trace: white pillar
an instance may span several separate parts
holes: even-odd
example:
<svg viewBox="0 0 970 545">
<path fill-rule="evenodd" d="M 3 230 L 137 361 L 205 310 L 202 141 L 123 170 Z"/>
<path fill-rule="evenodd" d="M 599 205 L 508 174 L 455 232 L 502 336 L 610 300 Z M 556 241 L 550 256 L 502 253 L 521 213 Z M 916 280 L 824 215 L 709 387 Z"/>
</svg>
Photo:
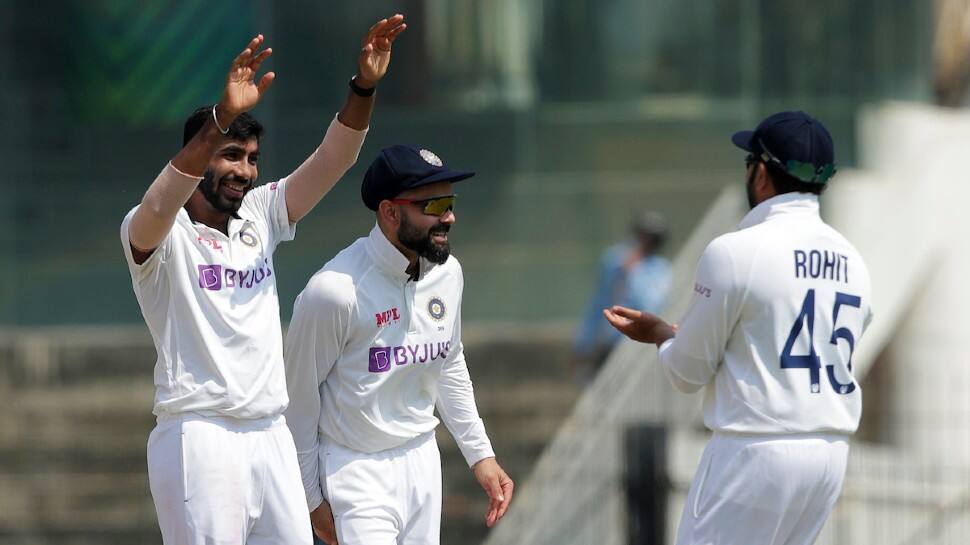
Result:
<svg viewBox="0 0 970 545">
<path fill-rule="evenodd" d="M 892 366 L 885 419 L 889 440 L 928 464 L 963 465 L 970 463 L 970 238 L 970 147 L 970 113 L 927 106 L 894 104 L 865 112 L 860 123 L 859 150 L 864 174 L 849 174 L 842 188 L 838 175 L 833 182 L 832 194 L 823 202 L 829 221 L 859 248 L 873 276 L 875 321 L 859 361 L 858 376 L 863 376 L 880 347 L 887 347 L 878 364 Z"/>
</svg>

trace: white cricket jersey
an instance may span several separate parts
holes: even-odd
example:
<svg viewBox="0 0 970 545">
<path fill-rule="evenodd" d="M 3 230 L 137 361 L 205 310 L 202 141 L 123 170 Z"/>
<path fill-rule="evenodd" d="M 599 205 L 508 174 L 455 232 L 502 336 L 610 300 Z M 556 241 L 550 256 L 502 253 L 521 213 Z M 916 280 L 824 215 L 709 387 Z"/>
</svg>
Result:
<svg viewBox="0 0 970 545">
<path fill-rule="evenodd" d="M 409 280 L 408 260 L 375 225 L 368 237 L 359 239 L 316 272 L 297 299 L 286 339 L 286 370 L 290 404 L 285 414 L 296 444 L 309 508 L 315 508 L 322 500 L 319 465 L 319 434 L 348 448 L 367 454 L 394 448 L 436 428 L 435 405 L 469 465 L 494 454 L 475 404 L 474 394 L 463 353 L 460 318 L 463 282 L 461 266 L 453 256 L 439 266 L 421 258 L 418 281 Z"/>
<path fill-rule="evenodd" d="M 201 223 L 193 222 L 184 208 L 178 211 L 173 228 L 149 258 L 140 265 L 134 262 L 128 236 L 129 225 L 137 206 L 128 213 L 121 224 L 121 240 L 136 297 L 158 353 L 153 377 L 156 388 L 154 414 L 161 416 L 182 413 L 252 419 L 281 414 L 288 403 L 283 366 L 282 335 L 273 253 L 280 242 L 293 239 L 296 226 L 289 223 L 285 194 L 288 183 L 287 179 L 253 188 L 244 198 L 236 217 L 229 220 L 228 236 Z M 344 126 L 334 119 L 323 142 L 308 162 L 325 161 L 324 176 L 338 178 L 355 162 L 365 133 Z M 174 170 L 162 174 L 179 176 Z"/>
<path fill-rule="evenodd" d="M 134 264 L 128 239 L 128 225 L 137 207 L 128 214 L 122 224 L 121 236 L 136 296 L 154 341 L 158 356 L 154 374 L 156 389 L 154 413 L 158 415 L 191 412 L 209 416 L 230 416 L 238 418 L 260 418 L 282 412 L 287 402 L 282 357 L 282 340 L 273 253 L 278 243 L 293 238 L 296 226 L 289 224 L 284 195 L 286 182 L 277 182 L 253 188 L 245 197 L 236 218 L 230 219 L 227 236 L 219 231 L 191 220 L 184 208 L 179 210 L 172 230 L 150 257 L 141 265 Z"/>
<path fill-rule="evenodd" d="M 693 300 L 674 337 L 660 347 L 660 360 L 674 384 L 688 393 L 705 386 L 704 415 L 705 425 L 715 431 L 750 433 L 809 433 L 816 432 L 855 433 L 862 412 L 861 389 L 851 373 L 851 356 L 872 316 L 870 278 L 865 264 L 856 249 L 840 234 L 820 219 L 817 196 L 803 193 L 787 193 L 761 202 L 744 217 L 738 231 L 719 236 L 709 244 L 698 262 Z"/>
</svg>

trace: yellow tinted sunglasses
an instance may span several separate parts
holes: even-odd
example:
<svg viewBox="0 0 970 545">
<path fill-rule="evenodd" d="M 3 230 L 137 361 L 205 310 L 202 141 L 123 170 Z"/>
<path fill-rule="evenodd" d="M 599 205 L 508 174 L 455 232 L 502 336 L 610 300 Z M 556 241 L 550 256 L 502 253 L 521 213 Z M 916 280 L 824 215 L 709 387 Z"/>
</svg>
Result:
<svg viewBox="0 0 970 545">
<path fill-rule="evenodd" d="M 448 211 L 454 209 L 454 205 L 456 198 L 456 194 L 450 195 L 417 200 L 407 199 L 391 199 L 391 202 L 398 204 L 411 204 L 416 205 L 422 208 L 422 212 L 427 215 L 438 216 L 442 216 Z"/>
</svg>

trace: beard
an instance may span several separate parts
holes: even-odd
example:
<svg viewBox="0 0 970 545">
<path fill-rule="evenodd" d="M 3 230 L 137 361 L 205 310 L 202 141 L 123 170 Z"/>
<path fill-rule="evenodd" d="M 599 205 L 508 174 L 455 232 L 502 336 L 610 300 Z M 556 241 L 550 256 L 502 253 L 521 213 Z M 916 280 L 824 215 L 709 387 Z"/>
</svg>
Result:
<svg viewBox="0 0 970 545">
<path fill-rule="evenodd" d="M 756 174 L 756 169 L 753 168 L 746 178 L 746 184 L 745 186 L 749 209 L 752 209 L 758 204 L 754 190 L 754 178 Z"/>
<path fill-rule="evenodd" d="M 431 240 L 433 235 L 447 233 L 450 229 L 450 225 L 439 223 L 424 233 L 416 226 L 408 220 L 406 215 L 401 214 L 401 222 L 397 234 L 398 239 L 402 245 L 415 252 L 420 256 L 435 264 L 443 264 L 450 255 L 450 246 L 448 242 L 440 245 Z"/>
<path fill-rule="evenodd" d="M 241 206 L 243 199 L 232 199 L 222 194 L 218 190 L 222 182 L 227 181 L 242 184 L 247 187 L 244 191 L 243 198 L 252 189 L 254 180 L 247 179 L 232 175 L 225 176 L 216 181 L 214 172 L 207 168 L 200 183 L 199 188 L 205 198 L 217 211 L 231 214 L 235 214 Z"/>
</svg>

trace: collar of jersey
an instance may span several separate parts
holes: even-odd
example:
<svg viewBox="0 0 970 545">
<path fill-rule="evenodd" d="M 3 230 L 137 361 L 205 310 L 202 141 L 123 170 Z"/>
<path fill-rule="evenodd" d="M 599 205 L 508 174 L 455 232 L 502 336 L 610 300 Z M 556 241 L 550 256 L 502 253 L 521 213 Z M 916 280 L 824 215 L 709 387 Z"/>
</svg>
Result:
<svg viewBox="0 0 970 545">
<path fill-rule="evenodd" d="M 367 247 L 372 258 L 381 270 L 393 278 L 405 281 L 409 280 L 410 276 L 406 271 L 409 265 L 409 261 L 387 238 L 376 223 L 367 239 Z M 434 266 L 434 264 L 420 257 L 420 278 L 424 278 Z"/>
<path fill-rule="evenodd" d="M 237 213 L 233 213 L 230 218 L 228 226 L 228 232 L 226 236 L 230 238 L 243 229 L 247 224 L 256 223 L 249 219 L 242 217 Z M 217 233 L 221 233 L 220 231 L 201 222 L 192 219 L 185 208 L 181 208 L 177 214 L 184 214 L 184 216 L 193 226 L 200 226 Z"/>
<path fill-rule="evenodd" d="M 786 193 L 765 200 L 749 211 L 741 221 L 738 229 L 744 229 L 764 222 L 774 217 L 781 215 L 801 214 L 819 217 L 819 205 L 818 196 L 807 193 Z"/>
</svg>

